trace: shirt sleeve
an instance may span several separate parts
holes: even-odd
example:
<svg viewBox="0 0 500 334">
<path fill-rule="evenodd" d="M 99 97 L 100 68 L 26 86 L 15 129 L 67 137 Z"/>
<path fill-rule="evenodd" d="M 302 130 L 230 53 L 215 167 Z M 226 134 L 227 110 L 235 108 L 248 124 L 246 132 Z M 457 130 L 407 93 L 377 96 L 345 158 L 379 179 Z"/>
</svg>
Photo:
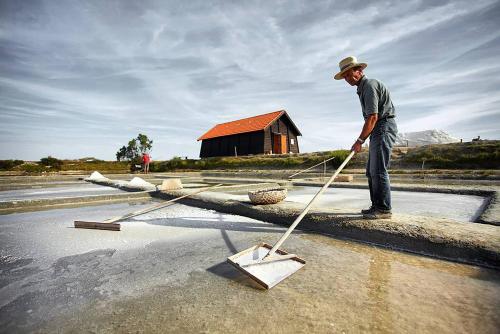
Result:
<svg viewBox="0 0 500 334">
<path fill-rule="evenodd" d="M 379 113 L 378 108 L 378 104 L 379 100 L 378 97 L 378 93 L 375 85 L 366 85 L 366 87 L 363 92 L 363 96 L 365 111 L 366 115 L 375 114 Z"/>
</svg>

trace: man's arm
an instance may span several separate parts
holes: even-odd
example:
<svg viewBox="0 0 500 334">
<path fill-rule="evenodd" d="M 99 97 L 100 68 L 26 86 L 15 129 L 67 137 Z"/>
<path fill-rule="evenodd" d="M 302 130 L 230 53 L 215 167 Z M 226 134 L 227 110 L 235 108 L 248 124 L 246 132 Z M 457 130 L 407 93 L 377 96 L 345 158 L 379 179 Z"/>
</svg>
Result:
<svg viewBox="0 0 500 334">
<path fill-rule="evenodd" d="M 366 140 L 373 130 L 375 126 L 378 119 L 378 113 L 373 113 L 375 114 L 370 114 L 365 121 L 363 128 L 359 137 L 352 146 L 351 151 L 355 151 L 357 153 L 361 151 L 362 145 L 364 142 Z"/>
</svg>

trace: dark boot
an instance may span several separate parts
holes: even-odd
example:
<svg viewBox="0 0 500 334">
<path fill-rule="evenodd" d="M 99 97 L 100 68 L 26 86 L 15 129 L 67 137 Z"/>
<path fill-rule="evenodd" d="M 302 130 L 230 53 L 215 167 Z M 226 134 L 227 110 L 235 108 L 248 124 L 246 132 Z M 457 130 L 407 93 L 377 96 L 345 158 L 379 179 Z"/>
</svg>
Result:
<svg viewBox="0 0 500 334">
<path fill-rule="evenodd" d="M 374 210 L 375 210 L 374 206 L 372 205 L 367 209 L 363 209 L 361 210 L 361 214 L 366 214 L 370 213 Z"/>
<path fill-rule="evenodd" d="M 390 210 L 386 210 L 374 209 L 372 211 L 367 213 L 363 214 L 363 218 L 366 219 L 390 219 L 392 216 L 392 214 Z"/>
</svg>

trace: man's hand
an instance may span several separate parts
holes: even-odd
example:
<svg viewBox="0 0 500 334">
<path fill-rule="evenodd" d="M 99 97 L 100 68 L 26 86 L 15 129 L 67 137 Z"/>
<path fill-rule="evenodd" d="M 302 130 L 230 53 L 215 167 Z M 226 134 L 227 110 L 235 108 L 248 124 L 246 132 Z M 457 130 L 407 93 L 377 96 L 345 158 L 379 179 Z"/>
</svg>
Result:
<svg viewBox="0 0 500 334">
<path fill-rule="evenodd" d="M 362 150 L 362 145 L 367 138 L 369 137 L 375 126 L 378 120 L 378 115 L 379 114 L 375 113 L 374 114 L 370 114 L 366 119 L 361 133 L 357 141 L 352 145 L 351 150 L 351 151 L 358 153 Z M 365 139 L 361 141 L 362 138 L 366 138 Z"/>
<path fill-rule="evenodd" d="M 352 145 L 351 150 L 352 151 L 357 152 L 355 153 L 359 153 L 360 152 L 362 148 L 362 144 L 358 141 L 356 140 L 354 144 Z"/>
</svg>

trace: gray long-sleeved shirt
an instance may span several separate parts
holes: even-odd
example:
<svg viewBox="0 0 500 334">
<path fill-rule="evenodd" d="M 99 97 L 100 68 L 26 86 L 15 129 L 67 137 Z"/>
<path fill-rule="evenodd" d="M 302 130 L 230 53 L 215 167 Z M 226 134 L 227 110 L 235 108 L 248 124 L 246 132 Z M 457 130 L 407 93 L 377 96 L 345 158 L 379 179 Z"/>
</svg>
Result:
<svg viewBox="0 0 500 334">
<path fill-rule="evenodd" d="M 395 109 L 388 90 L 383 83 L 375 79 L 369 79 L 364 76 L 360 79 L 360 84 L 358 85 L 357 92 L 361 103 L 363 116 L 366 121 L 368 115 L 378 113 L 378 118 L 383 119 L 387 117 L 395 117 Z"/>
</svg>

